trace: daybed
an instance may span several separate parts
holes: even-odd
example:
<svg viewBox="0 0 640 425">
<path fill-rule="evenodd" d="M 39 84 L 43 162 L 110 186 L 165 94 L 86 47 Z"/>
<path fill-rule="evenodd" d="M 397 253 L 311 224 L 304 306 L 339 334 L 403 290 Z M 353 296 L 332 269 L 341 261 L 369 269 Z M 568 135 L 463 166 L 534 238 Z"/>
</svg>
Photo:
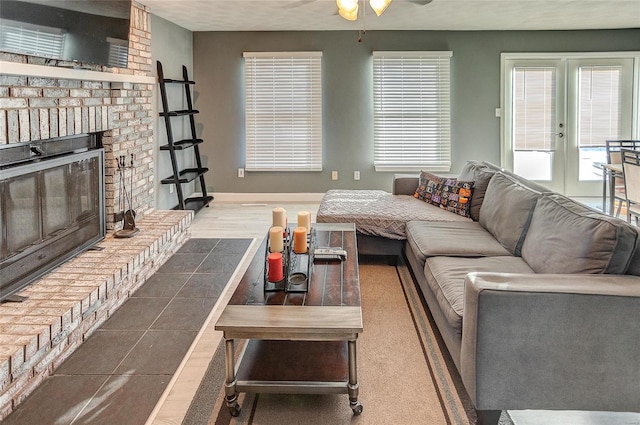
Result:
<svg viewBox="0 0 640 425">
<path fill-rule="evenodd" d="M 456 181 L 474 182 L 468 218 L 415 198 L 416 189 L 428 182 L 428 175 L 395 177 L 393 192 L 331 190 L 325 195 L 317 214 L 317 222 L 356 222 L 360 253 L 405 256 L 467 391 L 478 412 L 479 424 L 497 424 L 501 410 L 514 409 L 640 411 L 640 245 L 638 230 L 619 219 L 607 216 L 541 186 L 500 169 L 492 164 L 469 161 Z"/>
</svg>

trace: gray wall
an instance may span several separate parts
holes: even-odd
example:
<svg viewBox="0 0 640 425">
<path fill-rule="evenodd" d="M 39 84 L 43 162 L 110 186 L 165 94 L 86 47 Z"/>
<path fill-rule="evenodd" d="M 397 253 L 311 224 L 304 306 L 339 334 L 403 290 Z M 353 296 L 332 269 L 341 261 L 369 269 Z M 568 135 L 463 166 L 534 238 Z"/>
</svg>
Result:
<svg viewBox="0 0 640 425">
<path fill-rule="evenodd" d="M 202 151 L 211 171 L 207 175 L 207 187 L 213 192 L 294 192 L 317 193 L 333 188 L 373 188 L 391 190 L 391 173 L 375 172 L 373 167 L 372 88 L 372 50 L 452 50 L 452 173 L 458 173 L 467 159 L 487 160 L 496 163 L 500 162 L 499 119 L 495 117 L 495 108 L 500 107 L 500 53 L 505 52 L 610 51 L 638 50 L 640 46 L 640 29 L 594 31 L 496 31 L 474 32 L 440 31 L 370 31 L 359 44 L 356 31 L 319 32 L 194 32 L 194 72 L 196 83 L 199 130 L 204 140 Z M 323 51 L 323 172 L 247 172 L 244 178 L 237 178 L 237 168 L 244 166 L 243 51 Z M 353 181 L 353 170 L 361 170 L 361 181 Z M 331 181 L 331 170 L 339 171 L 339 181 Z"/>
<path fill-rule="evenodd" d="M 153 76 L 157 76 L 156 67 L 157 59 L 162 63 L 165 78 L 182 79 L 182 65 L 186 66 L 191 77 L 193 73 L 193 36 L 192 32 L 159 17 L 151 14 L 151 48 Z M 165 129 L 164 118 L 159 118 L 158 114 L 162 107 L 158 86 L 157 84 L 154 91 L 155 98 L 154 105 L 155 109 L 153 115 L 157 118 L 154 124 L 154 137 L 155 191 L 156 209 L 170 209 L 178 204 L 176 192 L 170 193 L 170 185 L 161 185 L 160 180 L 171 175 L 172 171 L 170 157 L 168 151 L 160 151 L 158 147 L 167 143 L 167 134 Z M 184 89 L 182 85 L 167 85 L 167 93 L 170 109 L 177 110 L 187 108 L 184 99 Z M 172 118 L 174 140 L 179 140 L 191 137 L 187 117 L 181 118 Z M 193 166 L 193 154 L 191 150 L 177 152 L 182 169 Z M 194 192 L 194 182 L 183 186 L 186 196 Z"/>
</svg>

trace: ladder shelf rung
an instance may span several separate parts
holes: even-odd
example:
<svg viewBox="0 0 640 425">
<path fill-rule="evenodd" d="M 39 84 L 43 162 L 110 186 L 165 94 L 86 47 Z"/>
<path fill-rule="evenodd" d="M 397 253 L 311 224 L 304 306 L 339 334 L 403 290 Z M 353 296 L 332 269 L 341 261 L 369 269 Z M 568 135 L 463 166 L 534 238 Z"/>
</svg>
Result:
<svg viewBox="0 0 640 425">
<path fill-rule="evenodd" d="M 163 81 L 164 83 L 177 84 L 183 84 L 194 85 L 195 83 L 195 81 L 187 80 L 181 80 L 166 78 L 164 78 Z"/>
<path fill-rule="evenodd" d="M 177 141 L 173 143 L 173 149 L 176 150 L 182 150 L 187 149 L 196 145 L 203 143 L 203 139 L 186 139 L 178 141 Z M 171 150 L 171 148 L 169 144 L 164 145 L 160 146 L 160 150 Z"/>
<path fill-rule="evenodd" d="M 200 112 L 197 110 L 193 109 L 191 110 L 179 110 L 164 112 L 160 112 L 160 116 L 168 116 L 172 117 L 190 115 L 198 114 Z"/>
<path fill-rule="evenodd" d="M 179 176 L 177 180 L 172 176 L 167 177 L 161 180 L 161 184 L 168 184 L 187 183 L 194 180 L 200 176 L 208 172 L 208 168 L 188 168 L 180 171 Z"/>
<path fill-rule="evenodd" d="M 184 200 L 185 205 L 185 209 L 190 210 L 197 212 L 204 207 L 207 207 L 212 200 L 213 200 L 213 196 L 208 196 L 204 197 L 200 196 L 191 197 Z M 172 209 L 176 210 L 180 209 L 179 204 Z"/>
</svg>

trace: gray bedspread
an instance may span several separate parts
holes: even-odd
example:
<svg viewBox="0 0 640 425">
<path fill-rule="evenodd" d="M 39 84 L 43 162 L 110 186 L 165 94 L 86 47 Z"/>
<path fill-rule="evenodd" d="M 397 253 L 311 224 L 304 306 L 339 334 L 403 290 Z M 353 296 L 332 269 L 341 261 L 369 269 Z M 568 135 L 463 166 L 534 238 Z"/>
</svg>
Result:
<svg viewBox="0 0 640 425">
<path fill-rule="evenodd" d="M 388 192 L 380 190 L 329 190 L 324 196 L 319 207 L 317 215 L 317 223 L 355 223 L 357 232 L 362 234 L 400 240 L 406 239 L 405 224 L 413 220 L 442 221 L 452 222 L 457 221 L 471 221 L 471 220 L 433 205 L 428 204 L 409 195 L 394 195 Z"/>
</svg>

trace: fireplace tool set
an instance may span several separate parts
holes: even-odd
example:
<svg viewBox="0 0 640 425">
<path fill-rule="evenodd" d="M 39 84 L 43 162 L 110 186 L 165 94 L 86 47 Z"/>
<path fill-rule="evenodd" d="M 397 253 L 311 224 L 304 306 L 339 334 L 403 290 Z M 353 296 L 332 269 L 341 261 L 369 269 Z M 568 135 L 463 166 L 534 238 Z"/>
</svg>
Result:
<svg viewBox="0 0 640 425">
<path fill-rule="evenodd" d="M 115 232 L 114 235 L 117 238 L 130 238 L 140 231 L 135 224 L 135 219 L 136 213 L 133 209 L 133 177 L 134 155 L 130 154 L 130 165 L 125 165 L 125 155 L 121 155 L 118 159 L 117 163 L 120 180 L 119 191 L 119 196 L 121 211 L 117 216 L 121 218 L 124 222 L 122 229 Z M 127 191 L 126 184 L 126 170 L 129 170 L 129 191 Z M 128 209 L 124 210 L 128 205 Z"/>
</svg>

